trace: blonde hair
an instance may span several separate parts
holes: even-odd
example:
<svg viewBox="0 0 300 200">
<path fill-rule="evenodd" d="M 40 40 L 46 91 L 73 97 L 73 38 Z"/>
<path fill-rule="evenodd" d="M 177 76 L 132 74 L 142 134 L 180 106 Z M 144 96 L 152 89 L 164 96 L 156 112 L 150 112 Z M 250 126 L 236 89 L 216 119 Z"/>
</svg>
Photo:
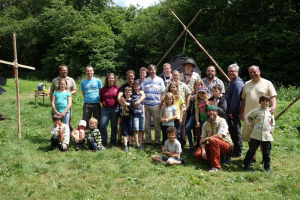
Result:
<svg viewBox="0 0 300 200">
<path fill-rule="evenodd" d="M 171 92 L 172 93 L 170 89 L 173 84 L 177 89 L 175 93 L 176 94 L 173 94 L 175 98 L 176 102 L 180 97 L 180 91 L 178 83 L 177 83 L 173 81 L 169 84 L 168 88 L 168 92 Z"/>
<path fill-rule="evenodd" d="M 163 66 L 163 69 L 167 66 L 171 67 L 169 68 L 172 69 L 171 65 L 169 63 L 165 63 Z"/>
<path fill-rule="evenodd" d="M 66 80 L 66 79 L 63 78 L 59 80 L 58 87 L 60 90 L 60 84 L 61 82 L 65 82 L 66 86 L 66 90 L 68 85 L 68 84 Z"/>
<path fill-rule="evenodd" d="M 148 68 L 142 67 L 140 69 L 140 73 L 141 71 L 145 71 L 147 73 L 148 72 L 147 69 Z"/>
<path fill-rule="evenodd" d="M 196 94 L 196 104 L 199 104 L 201 99 L 199 98 L 198 91 Z M 208 100 L 210 97 L 208 93 L 206 93 L 204 100 Z"/>
<path fill-rule="evenodd" d="M 91 118 L 89 121 L 89 123 L 94 122 L 96 125 L 97 126 L 98 124 L 98 120 L 95 118 Z"/>
<path fill-rule="evenodd" d="M 193 91 L 194 89 L 193 93 L 197 93 L 197 92 L 199 88 L 195 89 L 196 84 L 200 84 L 200 86 L 205 86 L 203 81 L 201 80 L 203 79 L 196 79 L 193 86 Z"/>
<path fill-rule="evenodd" d="M 172 98 L 172 104 L 170 105 L 174 105 L 175 101 L 175 97 L 174 96 L 171 92 L 167 92 L 165 98 L 164 99 L 164 103 L 167 107 L 168 103 L 167 105 L 167 100 L 168 98 Z"/>
</svg>

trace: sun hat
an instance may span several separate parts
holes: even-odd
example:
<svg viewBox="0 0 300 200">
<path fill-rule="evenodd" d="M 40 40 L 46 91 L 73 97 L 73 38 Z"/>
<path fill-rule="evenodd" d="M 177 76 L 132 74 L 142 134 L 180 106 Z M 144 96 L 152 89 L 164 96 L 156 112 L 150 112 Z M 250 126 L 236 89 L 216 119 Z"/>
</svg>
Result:
<svg viewBox="0 0 300 200">
<path fill-rule="evenodd" d="M 191 64 L 193 67 L 194 69 L 196 66 L 195 62 L 191 59 L 189 59 L 191 58 L 187 59 L 185 63 L 181 64 L 184 66 L 187 64 Z"/>
<path fill-rule="evenodd" d="M 208 107 L 207 105 L 206 111 L 211 110 L 216 110 L 217 112 L 217 107 L 213 105 L 209 105 Z"/>
<path fill-rule="evenodd" d="M 86 121 L 85 120 L 80 120 L 79 125 L 79 126 L 83 126 L 86 127 Z"/>
<path fill-rule="evenodd" d="M 200 86 L 197 92 L 197 93 L 201 91 L 202 92 L 208 93 L 206 92 L 208 92 L 206 87 L 204 86 Z"/>
</svg>

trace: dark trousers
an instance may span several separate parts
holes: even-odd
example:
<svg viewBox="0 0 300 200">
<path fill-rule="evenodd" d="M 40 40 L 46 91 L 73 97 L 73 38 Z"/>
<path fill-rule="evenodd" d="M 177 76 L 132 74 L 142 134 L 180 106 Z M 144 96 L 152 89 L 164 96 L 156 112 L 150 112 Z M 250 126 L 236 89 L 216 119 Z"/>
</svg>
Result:
<svg viewBox="0 0 300 200">
<path fill-rule="evenodd" d="M 240 115 L 238 114 L 233 113 L 233 119 L 228 118 L 228 122 L 229 130 L 231 137 L 232 140 L 234 144 L 234 147 L 232 152 L 232 156 L 236 157 L 240 157 L 242 154 L 243 143 L 242 141 L 241 126 Z"/>
<path fill-rule="evenodd" d="M 166 126 L 162 125 L 161 127 L 162 133 L 162 139 L 163 137 L 162 141 L 162 145 L 164 145 L 166 140 L 168 139 L 166 131 L 168 127 L 169 127 L 171 126 Z"/>
<path fill-rule="evenodd" d="M 263 159 L 265 169 L 269 169 L 271 164 L 270 161 L 270 156 L 271 142 L 269 141 L 261 141 L 251 138 L 249 145 L 249 149 L 247 152 L 246 156 L 244 160 L 244 168 L 247 169 L 250 165 L 252 159 L 255 154 L 256 151 L 262 142 Z"/>
<path fill-rule="evenodd" d="M 181 148 L 182 146 L 183 141 L 182 138 L 181 129 L 181 125 L 179 123 L 179 119 L 175 119 L 174 121 L 174 125 L 177 130 L 177 139 L 181 144 Z"/>
<path fill-rule="evenodd" d="M 87 144 L 89 149 L 92 150 L 96 151 L 97 149 L 97 143 L 95 142 L 93 137 L 88 137 L 87 140 Z"/>
<path fill-rule="evenodd" d="M 60 150 L 64 152 L 69 150 L 69 146 L 67 144 L 67 148 L 65 149 L 62 148 L 62 145 L 59 144 L 60 142 L 59 138 L 55 136 L 52 136 L 51 139 L 51 147 L 55 148 L 53 147 L 59 147 Z"/>
<path fill-rule="evenodd" d="M 94 115 L 92 116 L 98 120 L 98 123 L 97 128 L 100 129 L 101 110 L 101 108 L 100 103 L 84 103 L 83 110 L 83 120 L 85 120 L 87 124 L 87 130 L 89 127 L 89 120 L 90 120 L 92 115 Z"/>
</svg>

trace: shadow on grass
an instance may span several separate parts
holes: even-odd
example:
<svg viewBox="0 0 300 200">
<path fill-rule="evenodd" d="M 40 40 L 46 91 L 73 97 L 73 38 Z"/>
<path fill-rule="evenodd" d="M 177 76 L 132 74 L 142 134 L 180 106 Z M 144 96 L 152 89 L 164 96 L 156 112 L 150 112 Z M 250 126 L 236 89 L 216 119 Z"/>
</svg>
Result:
<svg viewBox="0 0 300 200">
<path fill-rule="evenodd" d="M 29 141 L 29 142 L 34 144 L 38 144 L 42 145 L 38 147 L 39 152 L 40 151 L 47 152 L 51 144 L 50 138 L 48 139 L 36 137 L 30 137 L 26 136 L 25 138 L 24 136 L 24 139 Z"/>
<path fill-rule="evenodd" d="M 31 105 L 35 107 L 50 107 L 52 106 L 48 103 L 44 103 L 31 101 L 31 102 L 28 103 L 28 105 Z"/>
</svg>

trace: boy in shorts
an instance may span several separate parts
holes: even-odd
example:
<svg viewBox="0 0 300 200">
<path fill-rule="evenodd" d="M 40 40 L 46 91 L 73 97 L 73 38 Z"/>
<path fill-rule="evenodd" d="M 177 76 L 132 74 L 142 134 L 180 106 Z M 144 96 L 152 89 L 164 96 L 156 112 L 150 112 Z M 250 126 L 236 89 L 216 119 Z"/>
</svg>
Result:
<svg viewBox="0 0 300 200">
<path fill-rule="evenodd" d="M 58 114 L 54 114 L 52 117 L 54 125 L 51 128 L 51 134 L 53 135 L 51 138 L 51 148 L 48 150 L 50 151 L 54 150 L 55 147 L 59 147 L 59 149 L 63 152 L 68 151 L 69 149 L 69 142 L 70 140 L 69 129 L 68 125 L 62 123 L 62 116 Z"/>
<path fill-rule="evenodd" d="M 152 158 L 153 161 L 160 162 L 164 162 L 168 165 L 180 164 L 184 164 L 184 160 L 182 159 L 180 159 L 180 154 L 182 151 L 180 142 L 176 139 L 177 131 L 176 127 L 175 127 L 172 126 L 167 128 L 166 132 L 169 139 L 165 141 L 165 148 L 163 152 L 162 151 L 162 156 L 157 155 L 153 155 Z"/>
</svg>

